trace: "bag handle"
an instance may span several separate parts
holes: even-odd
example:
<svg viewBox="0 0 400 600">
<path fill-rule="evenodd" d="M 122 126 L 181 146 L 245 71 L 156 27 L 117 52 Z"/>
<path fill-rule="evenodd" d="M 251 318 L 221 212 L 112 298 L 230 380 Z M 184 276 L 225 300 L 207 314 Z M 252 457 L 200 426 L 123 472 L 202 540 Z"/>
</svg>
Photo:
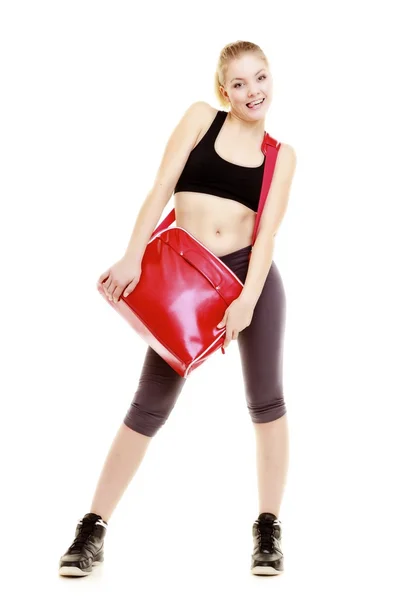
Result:
<svg viewBox="0 0 400 600">
<path fill-rule="evenodd" d="M 267 198 L 271 183 L 277 157 L 279 149 L 281 144 L 271 137 L 268 133 L 264 132 L 264 136 L 261 149 L 266 158 L 265 159 L 262 184 L 256 219 L 253 233 L 252 246 L 254 246 L 258 231 L 263 209 Z M 152 238 L 160 231 L 167 228 L 170 225 L 175 222 L 175 209 L 172 209 L 170 212 L 153 232 L 150 238 Z"/>
</svg>

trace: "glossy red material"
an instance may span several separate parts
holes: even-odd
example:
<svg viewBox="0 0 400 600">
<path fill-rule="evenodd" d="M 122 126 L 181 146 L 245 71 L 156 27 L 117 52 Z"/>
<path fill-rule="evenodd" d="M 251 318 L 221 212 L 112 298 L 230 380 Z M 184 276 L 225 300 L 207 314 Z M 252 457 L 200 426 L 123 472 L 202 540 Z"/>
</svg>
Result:
<svg viewBox="0 0 400 600">
<path fill-rule="evenodd" d="M 121 296 L 117 303 L 108 300 L 102 285 L 98 283 L 97 288 L 106 300 L 157 353 L 176 371 L 185 378 L 212 354 L 224 345 L 225 328 L 218 329 L 217 325 L 222 319 L 228 306 L 239 296 L 244 285 L 226 265 L 188 232 L 180 227 L 167 228 L 176 219 L 173 209 L 153 233 L 142 259 L 140 280 L 133 292 L 126 297 Z M 279 144 L 266 133 L 262 148 L 266 156 L 263 182 L 253 238 L 254 243 L 276 160 Z"/>
<path fill-rule="evenodd" d="M 215 256 L 183 229 L 178 227 L 165 230 L 154 238 L 148 245 L 142 261 L 142 275 L 135 289 L 126 299 L 122 299 L 116 304 L 109 301 L 126 319 L 142 338 L 178 372 L 185 377 L 211 354 L 223 345 L 225 328 L 217 329 L 217 325 L 223 318 L 227 307 L 241 293 L 243 286 L 240 280 Z"/>
</svg>

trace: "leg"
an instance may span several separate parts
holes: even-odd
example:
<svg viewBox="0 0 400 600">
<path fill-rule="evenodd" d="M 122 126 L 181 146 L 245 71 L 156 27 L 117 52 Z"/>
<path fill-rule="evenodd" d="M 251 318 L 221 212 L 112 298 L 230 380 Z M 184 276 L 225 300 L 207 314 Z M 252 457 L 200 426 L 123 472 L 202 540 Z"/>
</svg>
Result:
<svg viewBox="0 0 400 600">
<path fill-rule="evenodd" d="M 288 433 L 287 414 L 274 421 L 266 423 L 254 423 L 256 439 L 257 465 L 258 488 L 259 500 L 259 509 L 258 513 L 268 512 L 274 514 L 278 519 L 286 481 L 288 467 L 289 451 Z"/>
<path fill-rule="evenodd" d="M 280 274 L 273 261 L 262 292 L 255 308 L 251 324 L 239 334 L 238 342 L 245 385 L 247 405 L 254 425 L 256 438 L 258 486 L 259 498 L 259 513 L 270 512 L 278 518 L 286 480 L 288 465 L 288 429 L 282 382 L 283 364 L 283 349 L 286 308 L 285 294 Z"/>
<path fill-rule="evenodd" d="M 102 516 L 103 520 L 108 522 L 114 510 L 137 470 L 146 452 L 148 446 L 152 438 L 141 434 L 128 428 L 124 423 L 122 423 L 114 439 L 109 451 L 101 473 L 91 505 L 90 512 L 95 513 Z"/>
<path fill-rule="evenodd" d="M 100 476 L 92 502 L 90 512 L 95 513 L 102 516 L 103 520 L 108 521 L 123 494 L 140 465 L 152 438 L 160 427 L 165 423 L 179 395 L 186 380 L 177 373 L 155 352 L 149 347 L 147 351 L 138 386 L 135 396 L 111 446 Z"/>
</svg>

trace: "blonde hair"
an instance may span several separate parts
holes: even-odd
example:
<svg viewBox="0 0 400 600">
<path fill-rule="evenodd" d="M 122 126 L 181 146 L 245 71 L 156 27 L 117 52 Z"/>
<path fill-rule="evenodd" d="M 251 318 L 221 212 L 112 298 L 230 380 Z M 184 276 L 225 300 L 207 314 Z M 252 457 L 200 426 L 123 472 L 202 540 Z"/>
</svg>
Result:
<svg viewBox="0 0 400 600">
<path fill-rule="evenodd" d="M 252 52 L 256 54 L 265 61 L 268 67 L 268 61 L 263 51 L 258 45 L 251 42 L 239 40 L 235 42 L 227 44 L 221 51 L 217 64 L 214 81 L 214 90 L 219 104 L 224 107 L 229 107 L 230 104 L 228 100 L 224 97 L 219 88 L 225 85 L 225 80 L 226 70 L 230 60 L 240 58 L 245 52 Z"/>
</svg>

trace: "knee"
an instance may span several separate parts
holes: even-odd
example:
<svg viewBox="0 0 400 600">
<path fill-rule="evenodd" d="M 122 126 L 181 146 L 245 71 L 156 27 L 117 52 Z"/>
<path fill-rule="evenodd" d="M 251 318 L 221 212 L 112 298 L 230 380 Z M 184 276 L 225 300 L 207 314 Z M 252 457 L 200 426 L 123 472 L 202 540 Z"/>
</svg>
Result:
<svg viewBox="0 0 400 600">
<path fill-rule="evenodd" d="M 165 422 L 165 418 L 150 413 L 145 410 L 139 405 L 133 402 L 132 403 L 124 417 L 123 423 L 132 430 L 147 436 L 149 437 L 153 437 Z"/>
<path fill-rule="evenodd" d="M 256 403 L 248 400 L 247 405 L 253 423 L 265 423 L 277 420 L 286 414 L 287 410 L 284 399 L 283 397 L 274 398 L 269 400 L 264 398 L 263 400 Z"/>
<path fill-rule="evenodd" d="M 154 378 L 150 380 L 144 379 L 140 381 L 131 403 L 123 421 L 126 426 L 137 432 L 152 438 L 166 422 L 178 398 L 182 384 L 179 380 L 177 383 L 166 378 L 164 382 Z"/>
</svg>

